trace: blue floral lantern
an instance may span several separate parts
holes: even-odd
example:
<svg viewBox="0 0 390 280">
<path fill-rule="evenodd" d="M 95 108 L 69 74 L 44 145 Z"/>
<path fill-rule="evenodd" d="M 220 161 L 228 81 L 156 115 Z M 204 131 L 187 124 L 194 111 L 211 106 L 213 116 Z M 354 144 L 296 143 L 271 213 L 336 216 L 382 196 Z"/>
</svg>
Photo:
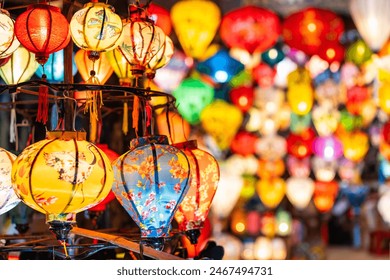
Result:
<svg viewBox="0 0 390 280">
<path fill-rule="evenodd" d="M 182 201 L 188 190 L 188 184 L 190 167 L 189 162 L 184 152 L 173 146 L 169 145 L 167 136 L 163 135 L 156 135 L 132 139 L 129 150 L 112 163 L 115 177 L 112 189 L 117 199 L 128 213 L 140 229 L 142 238 L 146 245 L 150 246 L 157 250 L 162 250 L 164 245 L 164 238 L 169 236 L 172 220 L 179 205 Z"/>
</svg>

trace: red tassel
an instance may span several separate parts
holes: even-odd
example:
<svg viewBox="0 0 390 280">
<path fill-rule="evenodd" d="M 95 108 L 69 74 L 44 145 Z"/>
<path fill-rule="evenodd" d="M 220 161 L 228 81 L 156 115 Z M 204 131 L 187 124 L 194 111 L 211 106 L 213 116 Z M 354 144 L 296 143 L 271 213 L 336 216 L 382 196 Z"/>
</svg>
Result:
<svg viewBox="0 0 390 280">
<path fill-rule="evenodd" d="M 48 120 L 48 108 L 49 110 L 48 94 L 49 90 L 47 86 L 46 85 L 42 85 L 39 87 L 38 104 L 38 110 L 36 120 L 38 122 L 42 122 L 40 123 L 46 124 Z M 45 77 L 44 80 L 45 82 Z"/>
<path fill-rule="evenodd" d="M 148 128 L 151 124 L 152 114 L 152 108 L 149 103 L 150 102 L 146 101 L 146 125 Z"/>
<path fill-rule="evenodd" d="M 139 100 L 138 96 L 134 96 L 133 104 L 132 119 L 132 126 L 135 130 L 136 134 L 138 132 L 138 128 L 139 114 Z"/>
</svg>

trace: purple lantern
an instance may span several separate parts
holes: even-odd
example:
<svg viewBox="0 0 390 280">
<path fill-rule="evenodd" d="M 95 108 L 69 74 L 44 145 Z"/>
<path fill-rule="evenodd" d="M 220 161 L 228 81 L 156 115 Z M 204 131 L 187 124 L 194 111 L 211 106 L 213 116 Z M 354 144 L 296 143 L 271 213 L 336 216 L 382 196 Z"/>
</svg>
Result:
<svg viewBox="0 0 390 280">
<path fill-rule="evenodd" d="M 324 136 L 316 137 L 313 143 L 313 146 L 314 154 L 323 159 L 331 161 L 332 160 L 336 160 L 343 156 L 343 149 L 341 141 L 339 139 L 332 135 L 328 136 Z"/>
</svg>

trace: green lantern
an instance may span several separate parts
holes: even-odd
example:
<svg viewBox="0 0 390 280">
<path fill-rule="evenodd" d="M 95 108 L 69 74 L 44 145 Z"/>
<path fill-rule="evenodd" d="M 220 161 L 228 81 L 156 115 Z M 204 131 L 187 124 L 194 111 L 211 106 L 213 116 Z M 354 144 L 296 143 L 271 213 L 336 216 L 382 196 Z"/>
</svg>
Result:
<svg viewBox="0 0 390 280">
<path fill-rule="evenodd" d="M 194 77 L 190 77 L 183 80 L 180 84 L 172 93 L 176 100 L 176 104 L 179 112 L 183 118 L 191 124 L 195 124 L 199 123 L 200 119 L 200 115 L 203 109 L 213 101 L 214 97 L 214 88 L 204 82 L 198 78 Z"/>
<path fill-rule="evenodd" d="M 357 65 L 358 66 L 360 66 L 366 62 L 371 58 L 372 54 L 372 52 L 368 45 L 362 40 L 358 40 L 350 46 L 348 48 L 346 54 L 346 60 L 351 62 Z"/>
</svg>

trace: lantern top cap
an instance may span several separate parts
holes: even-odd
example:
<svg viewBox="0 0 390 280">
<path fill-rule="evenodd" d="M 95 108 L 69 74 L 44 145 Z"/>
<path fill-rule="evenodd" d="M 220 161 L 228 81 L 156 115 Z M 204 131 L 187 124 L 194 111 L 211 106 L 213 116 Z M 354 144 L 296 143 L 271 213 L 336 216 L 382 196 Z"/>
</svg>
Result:
<svg viewBox="0 0 390 280">
<path fill-rule="evenodd" d="M 146 136 L 133 139 L 130 142 L 130 150 L 132 150 L 140 146 L 143 146 L 151 144 L 160 144 L 169 145 L 168 137 L 165 135 L 153 135 L 151 136 Z"/>
<path fill-rule="evenodd" d="M 71 140 L 76 139 L 74 140 L 81 141 L 86 140 L 86 132 L 78 131 L 48 131 L 46 134 L 46 139 L 51 140 L 56 139 L 63 140 L 68 141 L 66 140 Z"/>
<path fill-rule="evenodd" d="M 43 9 L 52 10 L 52 11 L 61 13 L 61 9 L 59 7 L 53 6 L 49 4 L 45 3 L 40 3 L 38 4 L 32 4 L 27 7 L 27 12 L 28 10 L 37 9 Z"/>
<path fill-rule="evenodd" d="M 7 10 L 3 9 L 0 8 L 0 14 L 4 14 L 10 17 L 10 14 Z"/>
<path fill-rule="evenodd" d="M 85 4 L 84 7 L 85 8 L 99 7 L 106 8 L 110 9 L 112 12 L 115 12 L 115 8 L 111 5 L 104 3 L 95 1 L 91 1 L 91 2 Z"/>
</svg>

